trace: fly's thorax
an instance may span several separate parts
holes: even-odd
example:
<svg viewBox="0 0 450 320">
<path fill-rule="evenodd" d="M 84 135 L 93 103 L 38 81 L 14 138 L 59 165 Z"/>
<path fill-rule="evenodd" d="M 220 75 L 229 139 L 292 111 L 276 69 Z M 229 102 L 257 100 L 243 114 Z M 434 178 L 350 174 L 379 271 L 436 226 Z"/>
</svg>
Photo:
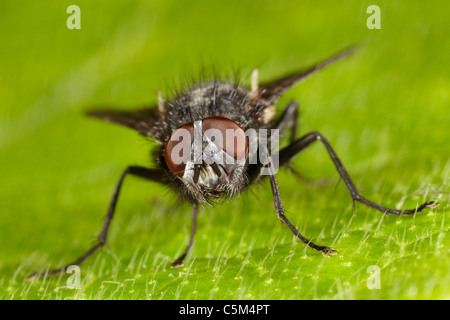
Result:
<svg viewBox="0 0 450 320">
<path fill-rule="evenodd" d="M 250 91 L 244 87 L 231 84 L 227 82 L 215 82 L 200 83 L 193 86 L 172 100 L 165 103 L 161 117 L 164 118 L 164 126 L 163 130 L 159 132 L 159 139 L 164 142 L 168 140 L 173 131 L 185 124 L 204 119 L 213 116 L 220 116 L 232 119 L 237 123 L 245 130 L 249 128 L 259 128 L 267 125 L 274 112 L 263 111 L 269 107 L 264 100 L 257 101 L 253 99 Z"/>
</svg>

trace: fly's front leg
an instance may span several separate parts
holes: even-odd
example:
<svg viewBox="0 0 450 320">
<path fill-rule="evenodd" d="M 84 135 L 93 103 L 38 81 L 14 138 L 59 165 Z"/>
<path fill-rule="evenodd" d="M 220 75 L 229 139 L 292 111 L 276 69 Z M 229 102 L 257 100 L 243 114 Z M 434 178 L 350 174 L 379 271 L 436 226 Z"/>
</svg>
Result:
<svg viewBox="0 0 450 320">
<path fill-rule="evenodd" d="M 95 245 L 84 254 L 76 260 L 70 264 L 69 264 L 64 267 L 48 271 L 49 272 L 34 272 L 29 278 L 33 277 L 37 275 L 46 275 L 50 276 L 58 274 L 66 271 L 69 266 L 74 265 L 79 265 L 83 262 L 95 252 L 100 248 L 106 244 L 109 228 L 115 212 L 116 205 L 124 178 L 128 174 L 134 175 L 149 180 L 157 182 L 163 182 L 163 172 L 159 170 L 155 169 L 148 169 L 143 167 L 135 166 L 130 166 L 122 173 L 117 183 L 107 212 L 101 232 L 98 239 L 98 243 Z"/>
<path fill-rule="evenodd" d="M 271 185 L 274 202 L 275 209 L 278 217 L 291 231 L 291 232 L 305 244 L 314 250 L 321 251 L 324 256 L 335 255 L 337 252 L 333 249 L 327 246 L 321 246 L 314 243 L 303 236 L 292 224 L 285 215 L 276 177 L 274 173 L 272 163 L 270 157 L 268 157 L 269 159 L 270 181 Z"/>
<path fill-rule="evenodd" d="M 302 137 L 296 140 L 296 141 L 280 151 L 279 156 L 279 165 L 287 164 L 290 160 L 304 149 L 316 141 L 321 141 L 329 154 L 336 168 L 350 193 L 353 201 L 357 201 L 382 212 L 397 215 L 411 215 L 420 212 L 426 208 L 432 208 L 438 205 L 435 201 L 426 202 L 414 209 L 404 210 L 399 210 L 387 208 L 371 201 L 361 196 L 361 195 L 352 181 L 345 168 L 333 149 L 326 139 L 318 132 L 312 132 Z"/>
<path fill-rule="evenodd" d="M 195 204 L 193 210 L 193 214 L 191 232 L 188 245 L 187 246 L 183 254 L 172 263 L 170 267 L 175 268 L 181 267 L 185 264 L 182 263 L 188 254 L 191 248 L 193 243 L 197 225 L 197 217 L 199 212 L 199 208 L 198 204 Z"/>
</svg>

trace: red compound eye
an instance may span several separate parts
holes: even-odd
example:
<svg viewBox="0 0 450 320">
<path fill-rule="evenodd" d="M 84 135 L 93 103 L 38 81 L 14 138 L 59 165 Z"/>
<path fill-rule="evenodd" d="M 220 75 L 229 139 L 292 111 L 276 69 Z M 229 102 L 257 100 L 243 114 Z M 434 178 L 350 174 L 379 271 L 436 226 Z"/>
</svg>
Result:
<svg viewBox="0 0 450 320">
<path fill-rule="evenodd" d="M 244 158 L 246 154 L 248 146 L 247 145 L 247 138 L 244 131 L 237 123 L 230 119 L 219 116 L 212 116 L 214 117 L 209 117 L 203 120 L 202 125 L 202 129 L 206 137 L 207 137 L 213 142 L 236 160 L 240 160 Z"/>
<path fill-rule="evenodd" d="M 193 124 L 185 124 L 179 128 L 174 131 L 167 144 L 165 148 L 164 157 L 167 165 L 171 172 L 178 176 L 183 176 L 186 164 L 189 159 L 189 156 L 192 144 L 194 140 L 194 128 Z"/>
</svg>

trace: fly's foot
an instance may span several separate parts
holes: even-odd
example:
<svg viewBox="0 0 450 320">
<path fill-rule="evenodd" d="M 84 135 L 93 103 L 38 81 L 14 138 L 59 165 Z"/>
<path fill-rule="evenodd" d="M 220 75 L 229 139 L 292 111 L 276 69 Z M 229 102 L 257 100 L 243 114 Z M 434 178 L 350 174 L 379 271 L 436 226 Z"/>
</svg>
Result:
<svg viewBox="0 0 450 320">
<path fill-rule="evenodd" d="M 329 257 L 333 255 L 336 255 L 337 253 L 338 252 L 333 249 L 328 247 L 324 247 L 324 249 L 322 249 L 322 253 L 325 257 Z"/>
</svg>

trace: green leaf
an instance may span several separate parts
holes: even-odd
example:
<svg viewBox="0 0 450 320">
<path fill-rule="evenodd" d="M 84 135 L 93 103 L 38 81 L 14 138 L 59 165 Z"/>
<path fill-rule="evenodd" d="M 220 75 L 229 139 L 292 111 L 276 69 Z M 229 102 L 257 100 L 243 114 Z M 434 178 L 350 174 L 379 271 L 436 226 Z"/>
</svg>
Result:
<svg viewBox="0 0 450 320">
<path fill-rule="evenodd" d="M 333 1 L 237 2 L 173 2 L 163 1 L 103 2 L 80 0 L 81 30 L 68 30 L 66 4 L 52 1 L 2 2 L 0 28 L 5 48 L 0 53 L 3 62 L 0 77 L 0 244 L 0 299 L 450 299 L 449 236 L 449 103 L 449 45 L 448 2 L 437 4 L 378 1 L 381 11 L 381 30 L 368 30 L 366 24 L 368 2 L 344 1 L 338 8 Z M 59 268 L 82 255 L 95 242 L 115 184 L 127 164 L 151 165 L 149 150 L 156 146 L 129 130 L 82 116 L 91 106 L 108 105 L 123 108 L 156 103 L 158 89 L 171 96 L 166 83 L 183 84 L 181 73 L 193 77 L 212 60 L 215 69 L 229 74 L 239 64 L 243 79 L 257 66 L 262 82 L 314 63 L 354 43 L 361 43 L 357 54 L 324 70 L 289 91 L 276 106 L 278 114 L 291 98 L 301 101 L 300 135 L 316 130 L 324 134 L 338 154 L 361 193 L 370 200 L 394 208 L 413 208 L 427 200 L 439 200 L 440 206 L 412 216 L 389 216 L 358 203 L 353 208 L 351 198 L 320 141 L 297 157 L 292 164 L 306 179 L 300 179 L 284 168 L 277 175 L 286 215 L 304 236 L 318 244 L 332 246 L 339 254 L 328 258 L 302 244 L 276 216 L 268 181 L 254 186 L 238 198 L 216 208 L 201 207 L 194 246 L 183 268 L 171 269 L 169 264 L 185 249 L 191 226 L 191 207 L 177 204 L 177 197 L 169 189 L 134 178 L 125 181 L 106 246 L 80 266 L 81 289 L 66 288 L 73 274 L 26 280 L 31 271 Z M 380 288 L 372 288 L 378 276 Z"/>
</svg>

